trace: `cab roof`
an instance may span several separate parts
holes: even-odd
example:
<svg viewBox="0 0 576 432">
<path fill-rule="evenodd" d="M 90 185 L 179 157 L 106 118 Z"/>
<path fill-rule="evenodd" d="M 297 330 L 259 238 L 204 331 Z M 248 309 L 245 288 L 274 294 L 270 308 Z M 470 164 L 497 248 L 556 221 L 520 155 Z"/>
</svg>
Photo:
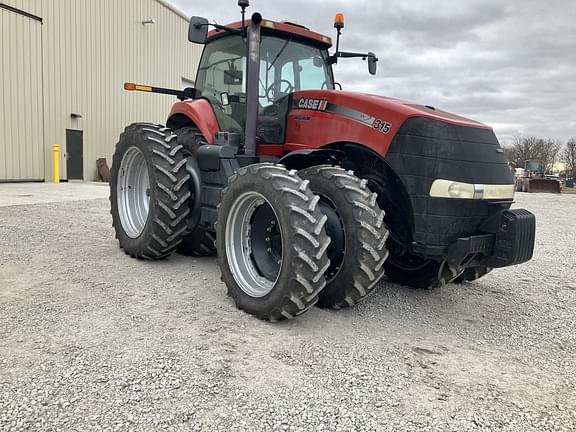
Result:
<svg viewBox="0 0 576 432">
<path fill-rule="evenodd" d="M 318 46 L 324 49 L 329 49 L 332 45 L 332 39 L 329 37 L 312 31 L 301 25 L 285 21 L 286 22 L 280 22 L 264 19 L 263 18 L 261 25 L 262 33 L 266 35 L 274 35 L 282 37 L 291 36 L 300 41 Z M 227 34 L 225 30 L 214 29 L 208 33 L 208 43 Z M 237 21 L 226 26 L 235 29 L 240 29 L 242 26 L 242 21 Z M 251 20 L 247 19 L 244 25 L 250 25 Z"/>
</svg>

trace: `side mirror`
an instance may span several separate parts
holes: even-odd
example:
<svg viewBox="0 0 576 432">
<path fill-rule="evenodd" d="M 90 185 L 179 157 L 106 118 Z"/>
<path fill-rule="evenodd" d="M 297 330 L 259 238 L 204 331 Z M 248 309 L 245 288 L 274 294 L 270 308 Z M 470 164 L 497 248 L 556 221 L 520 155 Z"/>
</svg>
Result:
<svg viewBox="0 0 576 432">
<path fill-rule="evenodd" d="M 201 17 L 193 16 L 190 20 L 188 35 L 189 41 L 194 43 L 201 44 L 205 44 L 207 40 L 208 34 L 208 19 Z"/>
<path fill-rule="evenodd" d="M 369 73 L 372 75 L 376 75 L 378 57 L 377 59 L 376 55 L 372 52 L 369 52 L 367 57 L 368 63 L 368 67 Z"/>
</svg>

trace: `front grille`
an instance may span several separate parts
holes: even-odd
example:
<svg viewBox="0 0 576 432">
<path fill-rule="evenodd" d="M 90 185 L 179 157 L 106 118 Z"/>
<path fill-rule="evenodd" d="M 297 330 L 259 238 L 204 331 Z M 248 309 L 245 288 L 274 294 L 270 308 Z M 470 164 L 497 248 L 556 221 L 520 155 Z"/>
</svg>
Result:
<svg viewBox="0 0 576 432">
<path fill-rule="evenodd" d="M 513 177 L 496 137 L 491 129 L 486 129 L 460 126 L 428 118 L 418 117 L 408 119 L 402 126 L 394 139 L 386 156 L 386 161 L 399 177 L 410 197 L 414 218 L 413 241 L 425 245 L 446 246 L 452 243 L 458 238 L 476 234 L 483 221 L 505 208 L 510 208 L 510 203 L 497 204 L 480 200 L 462 200 L 435 198 L 428 197 L 433 180 L 439 178 L 469 183 L 492 184 L 513 184 Z"/>
</svg>

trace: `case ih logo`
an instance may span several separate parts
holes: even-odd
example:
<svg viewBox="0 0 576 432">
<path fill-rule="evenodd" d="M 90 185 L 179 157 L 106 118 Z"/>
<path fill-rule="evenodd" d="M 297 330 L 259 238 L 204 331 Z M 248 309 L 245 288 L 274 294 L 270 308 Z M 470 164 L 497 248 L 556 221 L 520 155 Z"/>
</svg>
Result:
<svg viewBox="0 0 576 432">
<path fill-rule="evenodd" d="M 326 100 L 315 99 L 301 98 L 298 102 L 297 106 L 301 109 L 316 110 L 321 111 L 325 111 L 328 103 L 328 101 Z"/>
</svg>

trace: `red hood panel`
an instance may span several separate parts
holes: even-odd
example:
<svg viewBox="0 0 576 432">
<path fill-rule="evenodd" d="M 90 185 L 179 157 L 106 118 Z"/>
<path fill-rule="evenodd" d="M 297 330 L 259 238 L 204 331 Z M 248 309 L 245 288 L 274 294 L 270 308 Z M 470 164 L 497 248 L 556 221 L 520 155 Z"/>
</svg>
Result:
<svg viewBox="0 0 576 432">
<path fill-rule="evenodd" d="M 491 129 L 487 125 L 431 107 L 411 103 L 392 98 L 367 94 L 330 90 L 308 90 L 293 93 L 293 104 L 289 113 L 286 137 L 286 150 L 294 150 L 312 147 L 320 147 L 341 142 L 352 142 L 367 146 L 384 156 L 392 140 L 404 122 L 411 117 L 425 117 L 460 126 L 485 129 Z"/>
<path fill-rule="evenodd" d="M 485 128 L 489 128 L 489 126 L 462 116 L 443 111 L 428 105 L 422 105 L 408 102 L 397 99 L 386 97 L 367 94 L 359 94 L 360 97 L 364 97 L 373 98 L 381 101 L 388 106 L 401 106 L 408 109 L 406 117 L 421 116 L 429 117 L 465 126 Z"/>
<path fill-rule="evenodd" d="M 488 126 L 476 121 L 428 106 L 413 103 L 394 98 L 369 94 L 352 92 L 325 90 L 323 91 L 303 91 L 295 93 L 295 97 L 301 96 L 308 97 L 309 92 L 320 96 L 321 92 L 329 101 L 337 104 L 341 104 L 373 116 L 380 113 L 394 111 L 407 119 L 411 117 L 427 117 L 456 124 L 462 126 L 467 126 L 479 128 L 491 128 Z"/>
</svg>

